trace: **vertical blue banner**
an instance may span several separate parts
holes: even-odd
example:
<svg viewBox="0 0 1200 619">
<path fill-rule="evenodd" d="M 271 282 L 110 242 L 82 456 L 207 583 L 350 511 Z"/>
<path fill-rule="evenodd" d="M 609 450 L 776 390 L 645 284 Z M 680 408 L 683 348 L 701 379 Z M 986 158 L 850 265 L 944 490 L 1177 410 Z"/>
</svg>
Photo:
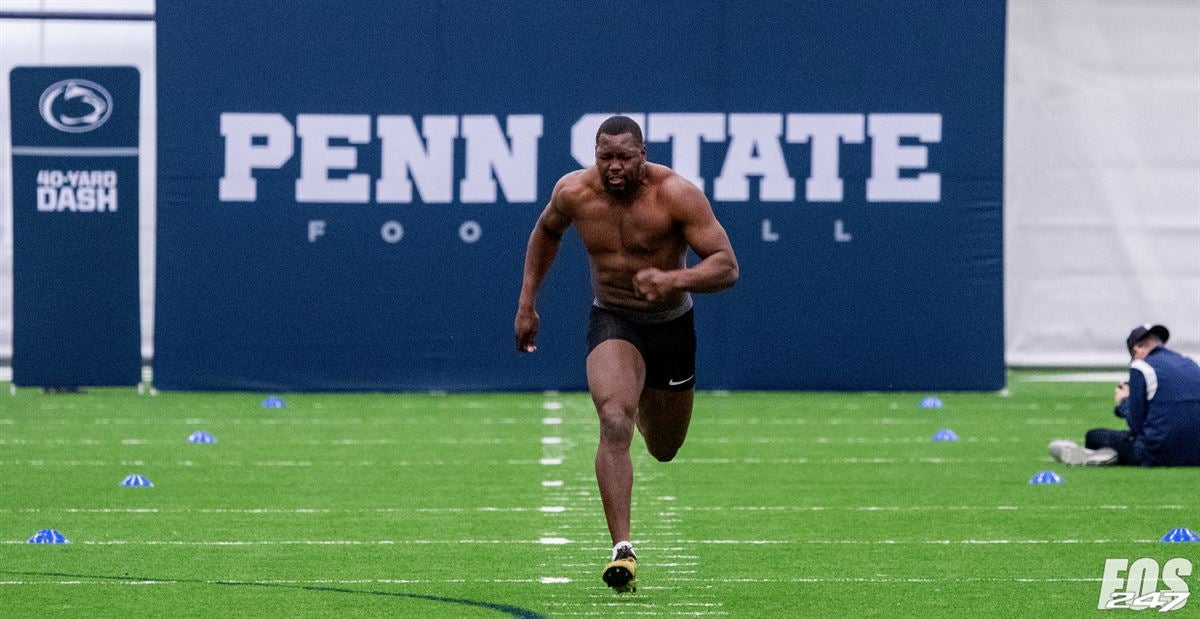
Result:
<svg viewBox="0 0 1200 619">
<path fill-rule="evenodd" d="M 137 384 L 141 376 L 138 264 L 138 177 L 139 71 L 132 67 L 18 67 L 11 71 L 13 222 L 14 246 L 13 383 L 21 386 L 66 387 Z"/>
</svg>

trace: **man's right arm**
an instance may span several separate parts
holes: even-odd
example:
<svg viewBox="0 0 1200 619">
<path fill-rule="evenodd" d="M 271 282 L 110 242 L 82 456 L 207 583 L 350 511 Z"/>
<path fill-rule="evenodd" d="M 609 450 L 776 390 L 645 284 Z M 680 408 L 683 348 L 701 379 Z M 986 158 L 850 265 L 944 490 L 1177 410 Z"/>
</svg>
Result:
<svg viewBox="0 0 1200 619">
<path fill-rule="evenodd" d="M 536 348 L 536 337 L 540 320 L 536 310 L 536 301 L 541 285 L 555 258 L 561 243 L 561 238 L 571 222 L 562 193 L 565 177 L 555 186 L 548 204 L 539 217 L 529 238 L 525 259 L 522 284 L 514 326 L 514 331 L 517 350 L 524 352 L 534 352 Z"/>
</svg>

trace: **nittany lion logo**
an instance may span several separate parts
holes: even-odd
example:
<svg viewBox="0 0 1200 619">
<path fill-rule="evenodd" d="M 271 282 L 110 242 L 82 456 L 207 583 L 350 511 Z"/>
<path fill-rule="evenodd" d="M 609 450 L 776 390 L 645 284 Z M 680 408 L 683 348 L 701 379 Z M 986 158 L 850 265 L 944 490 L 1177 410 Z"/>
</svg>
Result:
<svg viewBox="0 0 1200 619">
<path fill-rule="evenodd" d="M 45 90 L 41 96 L 39 106 L 41 115 L 48 124 L 58 130 L 71 133 L 81 133 L 91 131 L 103 125 L 111 115 L 113 106 L 112 96 L 105 88 L 91 81 L 82 79 L 69 79 L 55 83 Z"/>
</svg>

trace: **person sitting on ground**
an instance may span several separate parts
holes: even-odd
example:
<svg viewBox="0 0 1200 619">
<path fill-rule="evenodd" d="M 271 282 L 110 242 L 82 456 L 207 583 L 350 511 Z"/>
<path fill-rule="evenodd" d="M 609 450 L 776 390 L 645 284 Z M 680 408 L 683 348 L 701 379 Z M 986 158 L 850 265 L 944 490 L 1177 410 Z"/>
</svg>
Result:
<svg viewBox="0 0 1200 619">
<path fill-rule="evenodd" d="M 1086 433 L 1084 448 L 1069 440 L 1056 440 L 1050 444 L 1050 454 L 1067 465 L 1200 466 L 1200 368 L 1195 361 L 1166 347 L 1170 333 L 1165 326 L 1146 324 L 1133 329 L 1126 342 L 1131 358 L 1129 381 L 1119 384 L 1114 393 L 1114 413 L 1127 421 L 1128 430 L 1093 429 Z"/>
</svg>

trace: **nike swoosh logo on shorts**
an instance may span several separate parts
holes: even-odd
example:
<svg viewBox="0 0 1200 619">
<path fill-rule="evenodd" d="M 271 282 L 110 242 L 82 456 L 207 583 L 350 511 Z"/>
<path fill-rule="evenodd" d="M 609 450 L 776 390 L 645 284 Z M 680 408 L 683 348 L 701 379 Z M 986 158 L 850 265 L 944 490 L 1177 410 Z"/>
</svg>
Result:
<svg viewBox="0 0 1200 619">
<path fill-rule="evenodd" d="M 684 379 L 678 381 L 671 379 L 668 380 L 668 386 L 677 386 L 685 383 L 692 379 L 695 375 L 692 375 Z"/>
</svg>

